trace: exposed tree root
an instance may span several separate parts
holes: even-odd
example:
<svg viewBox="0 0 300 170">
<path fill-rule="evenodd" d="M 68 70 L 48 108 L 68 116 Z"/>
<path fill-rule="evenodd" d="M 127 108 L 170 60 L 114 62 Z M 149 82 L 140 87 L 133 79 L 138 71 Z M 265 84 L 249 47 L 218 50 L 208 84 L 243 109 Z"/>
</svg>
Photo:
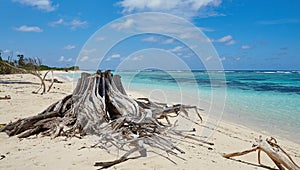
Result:
<svg viewBox="0 0 300 170">
<path fill-rule="evenodd" d="M 176 121 L 174 124 L 168 119 L 179 116 L 182 112 L 185 117 L 189 116 L 187 110 L 194 109 L 200 121 L 202 120 L 197 107 L 179 104 L 170 106 L 166 104 L 153 102 L 145 98 L 133 99 L 128 97 L 123 87 L 119 76 L 113 76 L 110 71 L 100 72 L 100 71 L 93 75 L 86 73 L 82 73 L 81 77 L 78 81 L 77 85 L 72 94 L 65 97 L 61 100 L 51 105 L 40 114 L 13 122 L 0 129 L 0 132 L 5 132 L 10 136 L 18 135 L 19 138 L 25 138 L 30 136 L 39 134 L 53 137 L 62 136 L 72 137 L 73 136 L 94 135 L 98 136 L 98 146 L 111 152 L 111 148 L 115 148 L 125 153 L 121 158 L 115 161 L 95 163 L 103 168 L 109 167 L 127 160 L 147 156 L 147 146 L 161 150 L 180 158 L 177 153 L 186 153 L 176 145 L 176 139 L 181 138 L 187 138 L 210 145 L 213 143 L 198 140 L 189 133 L 182 131 L 176 130 Z M 134 153 L 139 153 L 139 156 L 128 157 Z M 198 120 L 193 120 L 192 123 Z"/>
</svg>

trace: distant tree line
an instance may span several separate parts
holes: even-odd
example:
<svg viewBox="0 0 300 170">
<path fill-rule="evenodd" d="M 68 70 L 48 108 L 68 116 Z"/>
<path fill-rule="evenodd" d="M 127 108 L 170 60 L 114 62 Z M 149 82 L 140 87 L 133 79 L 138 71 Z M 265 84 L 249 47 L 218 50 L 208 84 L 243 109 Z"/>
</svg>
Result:
<svg viewBox="0 0 300 170">
<path fill-rule="evenodd" d="M 67 71 L 72 70 L 79 70 L 79 67 L 77 66 L 65 67 L 52 67 L 45 65 L 43 65 L 41 59 L 39 58 L 34 58 L 28 57 L 30 58 L 25 58 L 23 54 L 19 54 L 17 55 L 17 59 L 13 60 L 11 58 L 13 57 L 9 57 L 11 61 L 2 59 L 2 54 L 0 50 L 0 74 L 7 74 L 20 73 L 27 72 L 24 70 L 30 71 L 34 71 L 53 70 L 63 70 Z"/>
</svg>

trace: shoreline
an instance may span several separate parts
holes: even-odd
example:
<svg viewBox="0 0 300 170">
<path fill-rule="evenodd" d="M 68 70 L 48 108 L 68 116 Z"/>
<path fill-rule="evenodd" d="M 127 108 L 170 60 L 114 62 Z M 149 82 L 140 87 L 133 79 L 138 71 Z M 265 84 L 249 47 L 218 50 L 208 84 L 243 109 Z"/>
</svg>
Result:
<svg viewBox="0 0 300 170">
<path fill-rule="evenodd" d="M 247 120 L 243 120 L 242 117 L 235 117 L 235 113 L 238 113 L 242 111 L 238 108 L 243 106 L 236 106 L 235 108 L 231 108 L 227 105 L 225 104 L 224 110 L 222 114 L 223 115 L 218 115 L 216 118 L 216 116 L 212 114 L 213 119 L 220 119 L 221 122 L 227 122 L 230 124 L 234 124 L 238 126 L 242 126 L 248 129 L 252 129 L 256 131 L 265 135 L 271 136 L 282 139 L 287 140 L 289 140 L 297 144 L 300 144 L 299 136 L 295 136 L 287 134 L 286 135 L 286 131 L 284 131 L 273 129 L 267 128 L 268 127 L 269 123 L 264 125 L 266 128 L 262 128 L 263 126 L 258 121 L 256 122 L 252 120 L 251 121 Z M 200 105 L 198 102 L 193 102 L 193 98 L 195 98 L 192 93 L 187 93 L 182 96 L 179 94 L 174 94 L 172 90 L 165 90 L 163 93 L 167 94 L 163 96 L 173 96 L 166 100 L 170 103 L 177 104 L 181 102 L 181 100 L 173 101 L 171 100 L 177 97 L 186 97 L 182 104 L 195 105 L 196 105 L 200 108 L 204 109 L 207 112 L 210 108 L 210 100 L 200 99 L 201 101 Z M 139 88 L 129 92 L 128 94 L 132 93 L 143 97 L 148 97 L 152 95 L 146 91 L 149 89 L 143 88 Z M 246 114 L 255 116 L 254 112 L 250 110 L 243 114 L 245 115 Z M 154 97 L 153 99 L 158 100 L 156 101 L 163 102 L 159 100 L 160 99 Z"/>
<path fill-rule="evenodd" d="M 65 140 L 64 138 L 60 137 L 54 139 L 38 137 L 33 137 L 29 139 L 19 139 L 15 137 L 8 137 L 5 133 L 0 133 L 0 154 L 5 155 L 4 159 L 0 160 L 0 169 L 52 169 L 56 168 L 63 169 L 71 168 L 84 169 L 95 169 L 92 164 L 96 161 L 115 159 L 115 155 L 107 154 L 105 150 L 88 148 L 95 143 L 93 137 L 85 137 L 81 140 L 73 138 Z M 221 119 L 219 128 L 214 132 L 209 141 L 214 143 L 213 150 L 209 150 L 200 146 L 192 146 L 189 144 L 178 144 L 186 151 L 186 155 L 179 155 L 187 160 L 186 161 L 170 156 L 177 162 L 176 166 L 160 156 L 154 156 L 125 162 L 113 167 L 124 169 L 131 169 L 138 166 L 144 169 L 193 169 L 201 164 L 201 168 L 224 169 L 225 166 L 229 169 L 265 169 L 233 160 L 224 159 L 220 154 L 225 153 L 239 151 L 250 148 L 254 139 L 259 137 L 260 134 L 264 137 L 271 137 L 238 124 Z M 26 117 L 38 114 L 51 104 L 68 94 L 72 93 L 73 81 L 67 81 L 61 84 L 54 84 L 53 88 L 50 92 L 43 95 L 36 94 L 32 94 L 31 91 L 39 87 L 39 80 L 31 75 L 18 75 L 0 75 L 1 79 L 0 86 L 0 96 L 6 95 L 10 95 L 13 99 L 0 101 L 0 124 Z M 277 139 L 280 145 L 291 155 L 295 162 L 299 164 L 300 160 L 300 145 L 279 136 Z M 246 161 L 257 165 L 255 154 L 247 156 L 239 157 L 235 159 Z M 147 97 L 137 91 L 127 91 L 128 95 L 132 97 Z M 274 167 L 273 163 L 264 156 L 262 160 L 263 164 Z M 197 127 L 197 131 L 201 132 L 204 127 Z M 173 95 L 169 100 L 177 101 Z M 204 117 L 208 116 L 201 112 Z M 88 147 L 81 150 L 82 147 Z M 154 93 L 152 95 L 159 95 Z"/>
<path fill-rule="evenodd" d="M 287 132 L 285 131 L 278 132 L 278 130 L 270 130 L 270 128 L 263 126 L 256 122 L 247 120 L 241 120 L 241 118 L 234 118 L 235 114 L 241 112 L 241 108 L 238 108 L 244 106 L 233 106 L 236 108 L 226 107 L 226 103 L 225 105 L 224 110 L 221 116 L 220 121 L 224 121 L 230 123 L 250 129 L 253 129 L 265 135 L 274 136 L 286 140 L 290 140 L 295 143 L 300 144 L 300 137 L 296 138 L 292 135 L 287 135 L 289 134 L 283 135 Z M 181 93 L 188 93 L 183 95 L 179 94 L 174 94 L 172 89 L 170 90 L 166 90 L 167 95 L 164 94 L 163 99 L 167 101 L 163 101 L 157 98 L 157 94 L 154 93 L 154 99 L 160 102 L 171 103 L 175 104 L 179 103 L 198 106 L 199 107 L 206 110 L 206 111 L 210 109 L 210 100 L 201 98 L 200 100 L 204 103 L 197 103 L 193 102 L 195 96 L 189 91 L 181 91 Z M 83 70 L 78 70 L 76 71 L 67 71 L 69 72 L 61 71 L 53 71 L 54 77 L 65 82 L 72 82 L 72 90 L 76 83 L 78 77 L 67 76 L 70 75 L 78 75 L 78 73 L 87 72 Z M 137 96 L 143 97 L 147 97 L 151 98 L 149 93 L 145 92 L 147 89 L 141 87 L 133 86 L 137 89 L 132 90 L 128 89 L 124 86 L 125 90 L 128 91 L 128 94 L 133 93 L 135 97 Z M 267 75 L 270 71 L 277 72 L 282 72 L 282 70 L 253 70 L 250 72 L 258 72 L 263 73 L 267 72 Z M 253 110 L 248 110 L 245 115 L 254 115 L 257 113 L 253 113 Z M 235 71 L 239 72 L 244 70 L 227 70 L 230 71 Z M 176 98 L 181 97 L 181 100 L 172 100 Z M 183 101 L 183 98 L 188 98 L 187 100 Z M 297 71 L 295 70 L 284 70 L 287 71 Z M 42 74 L 43 74 L 47 71 L 43 71 Z M 171 100 L 168 99 L 169 95 L 170 97 Z M 219 118 L 214 117 L 215 120 Z M 156 89 L 151 89 L 152 91 Z M 211 95 L 210 98 L 211 100 Z"/>
<path fill-rule="evenodd" d="M 278 130 L 270 130 L 270 128 L 265 128 L 259 123 L 253 121 L 241 120 L 241 118 L 234 118 L 235 113 L 241 112 L 241 109 L 239 108 L 244 106 L 234 106 L 235 108 L 230 107 L 231 103 L 226 108 L 226 103 L 222 114 L 220 121 L 224 121 L 230 124 L 234 124 L 238 126 L 242 126 L 248 129 L 252 129 L 265 135 L 274 136 L 286 140 L 290 140 L 295 143 L 300 144 L 300 137 L 296 138 L 292 135 L 284 134 L 287 132 L 285 131 L 278 132 Z M 183 95 L 179 94 L 174 94 L 172 89 L 164 91 L 168 94 L 163 97 L 166 103 L 171 103 L 175 104 L 179 103 L 198 106 L 199 107 L 206 110 L 206 111 L 210 109 L 210 100 L 201 98 L 201 103 L 197 103 L 193 102 L 195 96 L 189 91 L 181 91 L 181 93 L 187 93 Z M 69 72 L 61 71 L 53 71 L 54 77 L 67 82 L 72 82 L 72 86 L 74 87 L 77 81 L 77 77 L 72 78 L 66 75 L 78 75 L 78 73 L 87 72 L 83 70 L 78 70 L 76 71 L 67 71 Z M 128 91 L 128 94 L 133 93 L 135 97 L 146 97 L 146 96 L 151 98 L 149 93 L 145 92 L 147 89 L 141 87 L 133 86 L 137 89 L 132 90 L 128 89 L 124 86 L 125 90 Z M 277 72 L 282 72 L 282 70 L 253 70 L 250 72 L 258 72 L 263 73 L 267 72 L 267 75 L 270 71 Z M 159 102 L 163 102 L 160 98 L 159 100 L 156 93 L 154 92 L 154 99 Z M 253 113 L 253 110 L 248 110 L 246 115 L 254 115 L 257 113 Z M 173 100 L 177 97 L 181 97 L 181 100 Z M 183 101 L 183 98 L 188 98 L 187 100 Z M 284 70 L 287 71 L 297 71 L 295 70 Z M 234 70 L 238 72 L 244 70 Z M 171 100 L 168 99 L 169 95 L 170 97 Z M 227 71 L 233 71 L 232 69 Z M 214 117 L 213 119 L 219 119 Z M 151 89 L 152 91 L 156 89 Z"/>
</svg>

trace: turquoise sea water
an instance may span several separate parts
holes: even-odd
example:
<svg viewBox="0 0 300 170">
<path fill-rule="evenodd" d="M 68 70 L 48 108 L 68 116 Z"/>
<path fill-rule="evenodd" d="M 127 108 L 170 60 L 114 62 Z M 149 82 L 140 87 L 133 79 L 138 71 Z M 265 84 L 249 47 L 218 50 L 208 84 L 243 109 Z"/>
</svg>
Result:
<svg viewBox="0 0 300 170">
<path fill-rule="evenodd" d="M 156 71 L 128 72 L 123 71 L 116 74 L 121 75 L 124 86 L 127 90 L 141 89 L 144 91 L 161 94 L 162 100 L 166 100 L 165 92 L 174 93 L 183 93 L 188 94 L 191 99 L 198 102 L 201 107 L 201 101 L 206 101 L 209 106 L 214 98 L 223 98 L 223 93 L 219 94 L 219 90 L 225 90 L 225 108 L 221 118 L 261 131 L 269 132 L 292 140 L 300 144 L 300 71 L 236 71 L 214 72 L 210 75 L 219 75 L 216 77 L 210 77 L 207 72 L 199 71 L 188 72 L 184 71 Z M 219 76 L 224 74 L 224 79 Z M 79 74 L 74 76 L 79 77 Z"/>
</svg>

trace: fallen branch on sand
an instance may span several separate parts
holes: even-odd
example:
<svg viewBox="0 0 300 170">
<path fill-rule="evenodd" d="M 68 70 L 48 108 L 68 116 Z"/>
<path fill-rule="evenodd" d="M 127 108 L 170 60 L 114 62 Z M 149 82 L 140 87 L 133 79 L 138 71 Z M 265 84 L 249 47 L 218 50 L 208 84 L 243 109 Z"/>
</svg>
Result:
<svg viewBox="0 0 300 170">
<path fill-rule="evenodd" d="M 127 96 L 120 79 L 118 75 L 113 76 L 110 71 L 102 72 L 99 71 L 93 75 L 86 73 L 82 73 L 81 77 L 78 81 L 77 85 L 72 94 L 53 104 L 44 111 L 38 115 L 22 119 L 8 124 L 0 130 L 0 132 L 5 132 L 10 136 L 18 135 L 19 138 L 24 138 L 38 134 L 55 137 L 59 136 L 78 137 L 85 135 L 97 135 L 99 143 L 94 145 L 110 151 L 114 148 L 125 153 L 120 159 L 108 162 L 98 162 L 94 165 L 106 168 L 130 159 L 147 156 L 147 146 L 161 150 L 178 157 L 178 153 L 186 153 L 174 144 L 181 138 L 186 138 L 200 142 L 206 145 L 212 145 L 214 144 L 206 141 L 201 141 L 192 134 L 181 130 L 176 130 L 177 122 L 173 123 L 169 120 L 173 117 L 184 116 L 187 120 L 189 115 L 187 110 L 193 109 L 198 116 L 200 122 L 202 120 L 197 107 L 179 104 L 173 105 L 169 105 L 161 103 L 153 102 L 146 98 L 133 99 Z M 128 157 L 132 154 L 140 153 L 140 156 Z M 191 120 L 191 124 L 198 120 Z"/>
<path fill-rule="evenodd" d="M 54 83 L 63 83 L 53 78 L 53 70 L 49 70 L 45 73 L 43 77 L 42 76 L 40 72 L 38 71 L 37 66 L 41 65 L 41 60 L 39 59 L 34 59 L 30 58 L 29 60 L 33 68 L 32 68 L 28 70 L 21 68 L 13 66 L 3 61 L 0 61 L 0 69 L 2 66 L 2 69 L 9 70 L 13 73 L 28 74 L 30 74 L 36 76 L 40 81 L 40 86 L 37 90 L 32 92 L 32 93 L 36 94 L 40 93 L 40 94 L 45 94 L 47 90 L 47 92 L 49 92 Z M 48 87 L 48 91 L 47 89 L 45 81 L 46 81 L 46 76 L 47 76 L 50 71 L 52 75 L 51 82 L 51 83 Z M 39 92 L 41 91 L 41 93 Z"/>
<path fill-rule="evenodd" d="M 284 170 L 284 167 L 290 170 L 300 170 L 300 168 L 284 150 L 278 145 L 276 140 L 273 138 L 262 140 L 262 138 L 260 135 L 259 139 L 256 139 L 256 144 L 253 145 L 252 149 L 246 150 L 241 152 L 237 152 L 228 154 L 224 154 L 223 157 L 228 158 L 239 156 L 241 156 L 255 151 L 258 150 L 258 162 L 261 166 L 260 155 L 261 151 L 265 152 L 269 157 L 276 165 L 280 170 Z"/>
<path fill-rule="evenodd" d="M 11 99 L 11 96 L 9 95 L 5 95 L 4 97 L 0 97 L 0 100 L 7 100 Z"/>
</svg>

